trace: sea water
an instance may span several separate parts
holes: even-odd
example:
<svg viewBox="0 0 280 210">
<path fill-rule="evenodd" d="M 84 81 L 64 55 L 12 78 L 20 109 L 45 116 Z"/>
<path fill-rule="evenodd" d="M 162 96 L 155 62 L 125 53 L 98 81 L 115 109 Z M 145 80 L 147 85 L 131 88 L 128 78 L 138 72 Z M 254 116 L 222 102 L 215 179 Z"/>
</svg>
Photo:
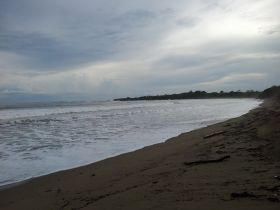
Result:
<svg viewBox="0 0 280 210">
<path fill-rule="evenodd" d="M 205 99 L 201 100 L 171 100 L 157 101 L 103 102 L 93 103 L 89 105 L 61 106 L 54 107 L 32 108 L 0 109 L 0 185 L 4 185 L 15 182 L 65 169 L 76 167 L 90 163 L 157 143 L 162 142 L 169 138 L 185 132 L 212 124 L 247 113 L 250 109 L 254 108 L 260 104 L 260 100 L 250 99 Z"/>
</svg>

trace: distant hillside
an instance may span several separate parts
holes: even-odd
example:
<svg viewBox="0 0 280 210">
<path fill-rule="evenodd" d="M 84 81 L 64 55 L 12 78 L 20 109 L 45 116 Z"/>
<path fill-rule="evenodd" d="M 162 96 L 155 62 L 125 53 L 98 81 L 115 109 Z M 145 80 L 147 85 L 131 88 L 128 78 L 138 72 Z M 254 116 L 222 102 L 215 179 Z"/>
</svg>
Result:
<svg viewBox="0 0 280 210">
<path fill-rule="evenodd" d="M 218 92 L 211 92 L 209 93 L 205 91 L 191 91 L 183 93 L 175 94 L 167 94 L 163 95 L 147 96 L 135 97 L 131 98 L 131 97 L 122 98 L 114 99 L 116 101 L 126 101 L 147 100 L 166 100 L 187 99 L 201 99 L 222 98 L 258 98 L 259 96 L 262 92 L 250 90 L 249 90 L 245 92 L 239 91 L 234 91 L 226 92 L 222 91 Z"/>
<path fill-rule="evenodd" d="M 259 97 L 262 98 L 270 98 L 272 97 L 280 99 L 280 86 L 273 86 L 265 90 L 261 93 Z"/>
</svg>

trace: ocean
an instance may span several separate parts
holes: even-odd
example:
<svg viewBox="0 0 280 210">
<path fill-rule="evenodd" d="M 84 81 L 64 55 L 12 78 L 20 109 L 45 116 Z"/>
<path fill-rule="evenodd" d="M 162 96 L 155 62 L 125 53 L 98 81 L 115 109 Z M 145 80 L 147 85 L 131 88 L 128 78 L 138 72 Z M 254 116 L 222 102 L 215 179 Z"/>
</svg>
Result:
<svg viewBox="0 0 280 210">
<path fill-rule="evenodd" d="M 85 105 L 52 106 L 51 107 L 0 109 L 0 185 L 4 185 L 51 173 L 57 171 L 84 165 L 150 145 L 163 142 L 169 138 L 185 132 L 239 116 L 258 106 L 262 102 L 255 99 L 205 99 L 201 100 L 134 101 L 126 102 L 109 101 L 105 102 L 98 102 Z"/>
</svg>

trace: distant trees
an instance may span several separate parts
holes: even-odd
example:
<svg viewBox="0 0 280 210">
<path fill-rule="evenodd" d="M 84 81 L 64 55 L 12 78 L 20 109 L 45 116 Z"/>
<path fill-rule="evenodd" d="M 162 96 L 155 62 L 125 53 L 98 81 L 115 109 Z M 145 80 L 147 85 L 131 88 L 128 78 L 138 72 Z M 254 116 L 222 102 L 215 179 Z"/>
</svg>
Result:
<svg viewBox="0 0 280 210">
<path fill-rule="evenodd" d="M 234 91 L 226 92 L 222 91 L 218 92 L 212 92 L 208 93 L 205 91 L 192 91 L 176 94 L 169 94 L 150 96 L 145 96 L 130 98 L 132 97 L 113 99 L 116 101 L 125 101 L 146 100 L 166 100 L 187 99 L 201 99 L 222 98 L 258 98 L 261 92 L 257 91 L 249 90 L 245 92 L 238 90 L 239 91 Z"/>
<path fill-rule="evenodd" d="M 263 91 L 259 96 L 260 98 L 264 98 L 277 97 L 279 100 L 280 98 L 280 86 L 273 86 Z"/>
<path fill-rule="evenodd" d="M 223 92 L 225 91 L 215 92 L 211 92 L 207 93 L 206 91 L 192 91 L 176 94 L 167 94 L 161 95 L 147 96 L 135 97 L 131 98 L 131 97 L 122 98 L 114 99 L 116 101 L 125 101 L 146 100 L 166 100 L 187 99 L 201 99 L 222 98 L 263 98 L 261 99 L 273 97 L 276 98 L 280 99 L 280 86 L 273 86 L 263 91 L 246 90 L 248 91 L 243 92 L 239 90 L 237 91 Z"/>
</svg>

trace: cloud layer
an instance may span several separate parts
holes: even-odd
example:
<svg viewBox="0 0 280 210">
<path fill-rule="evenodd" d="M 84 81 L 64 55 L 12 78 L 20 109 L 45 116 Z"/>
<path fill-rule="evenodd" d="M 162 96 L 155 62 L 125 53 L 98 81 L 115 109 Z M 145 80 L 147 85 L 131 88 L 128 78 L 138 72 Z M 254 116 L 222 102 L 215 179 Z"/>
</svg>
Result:
<svg viewBox="0 0 280 210">
<path fill-rule="evenodd" d="M 141 1 L 118 0 L 114 1 L 88 0 L 74 1 L 76 0 L 46 1 L 31 0 L 19 1 L 12 0 L 0 2 L 0 99 L 7 100 L 18 95 L 27 95 L 54 96 L 65 99 L 72 95 L 71 100 L 84 98 L 97 99 L 107 99 L 121 96 L 177 92 L 198 89 L 211 91 L 226 90 L 262 89 L 272 85 L 280 83 L 280 5 L 277 0 L 258 1 L 248 0 L 209 0 Z"/>
</svg>

